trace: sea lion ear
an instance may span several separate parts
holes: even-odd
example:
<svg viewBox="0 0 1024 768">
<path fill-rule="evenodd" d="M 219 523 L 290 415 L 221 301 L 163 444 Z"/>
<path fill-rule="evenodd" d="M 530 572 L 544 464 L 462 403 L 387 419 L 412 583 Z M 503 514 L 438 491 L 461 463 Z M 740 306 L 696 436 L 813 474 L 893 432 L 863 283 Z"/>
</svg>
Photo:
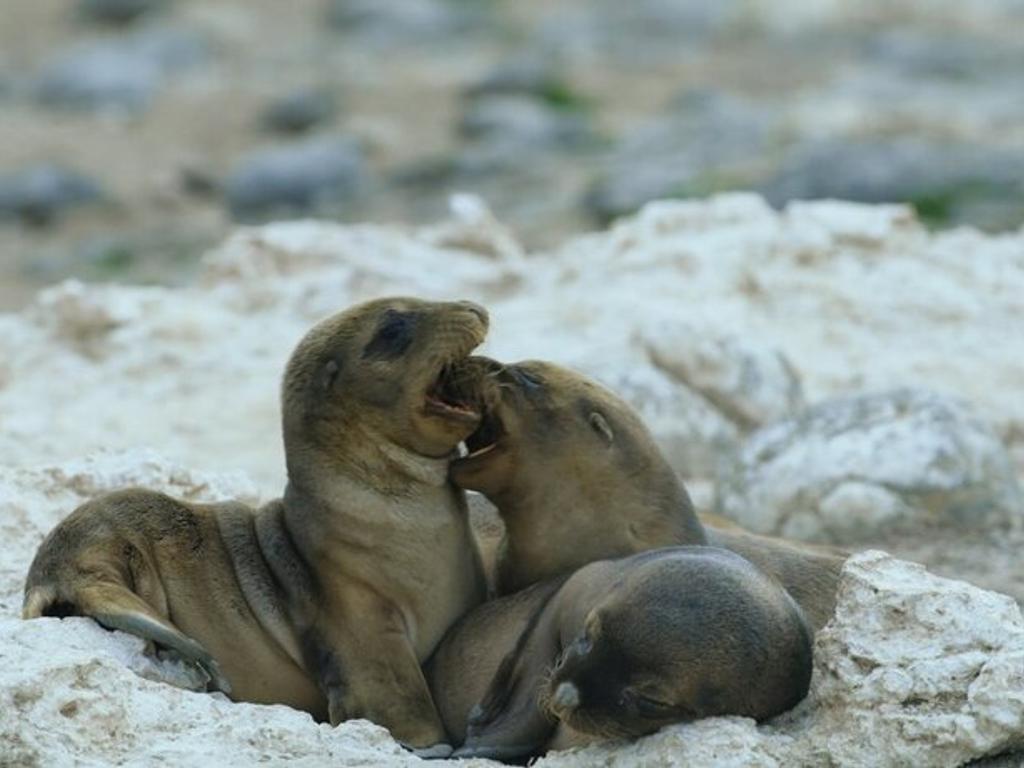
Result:
<svg viewBox="0 0 1024 768">
<path fill-rule="evenodd" d="M 610 445 L 614 443 L 614 434 L 608 422 L 599 412 L 593 411 L 588 415 L 588 421 L 592 428 Z"/>
<path fill-rule="evenodd" d="M 331 359 L 324 366 L 321 372 L 320 380 L 321 386 L 324 391 L 330 390 L 337 378 L 340 368 L 339 364 L 335 360 Z"/>
</svg>

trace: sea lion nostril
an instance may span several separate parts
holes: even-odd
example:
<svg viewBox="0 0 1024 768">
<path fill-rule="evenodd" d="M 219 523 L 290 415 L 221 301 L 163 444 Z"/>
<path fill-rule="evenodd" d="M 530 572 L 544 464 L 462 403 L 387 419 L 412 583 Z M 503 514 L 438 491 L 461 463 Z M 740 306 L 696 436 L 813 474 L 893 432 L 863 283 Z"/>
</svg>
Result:
<svg viewBox="0 0 1024 768">
<path fill-rule="evenodd" d="M 487 326 L 489 322 L 489 314 L 483 306 L 470 301 L 458 301 L 457 304 L 475 314 L 484 325 Z"/>
</svg>

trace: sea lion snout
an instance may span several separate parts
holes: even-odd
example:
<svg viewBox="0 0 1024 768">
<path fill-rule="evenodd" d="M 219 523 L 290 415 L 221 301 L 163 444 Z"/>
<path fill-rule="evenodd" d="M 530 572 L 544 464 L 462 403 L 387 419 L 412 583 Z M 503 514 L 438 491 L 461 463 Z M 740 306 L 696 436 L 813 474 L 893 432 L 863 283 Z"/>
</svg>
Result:
<svg viewBox="0 0 1024 768">
<path fill-rule="evenodd" d="M 474 302 L 466 300 L 460 300 L 452 303 L 474 314 L 484 326 L 485 328 L 489 328 L 489 313 L 484 307 Z"/>
<path fill-rule="evenodd" d="M 580 696 L 578 688 L 572 682 L 562 682 L 556 688 L 551 698 L 550 703 L 551 709 L 561 718 L 578 707 L 580 703 Z"/>
</svg>

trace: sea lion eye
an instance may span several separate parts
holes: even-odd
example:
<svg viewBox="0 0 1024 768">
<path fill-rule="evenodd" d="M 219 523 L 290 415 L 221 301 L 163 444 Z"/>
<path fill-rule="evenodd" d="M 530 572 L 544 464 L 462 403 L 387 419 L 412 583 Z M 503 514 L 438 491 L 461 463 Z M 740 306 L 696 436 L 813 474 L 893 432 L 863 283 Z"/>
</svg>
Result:
<svg viewBox="0 0 1024 768">
<path fill-rule="evenodd" d="M 521 368 L 516 367 L 509 369 L 519 384 L 521 384 L 527 392 L 537 390 L 543 387 L 543 382 L 537 377 Z"/>
<path fill-rule="evenodd" d="M 640 717 L 659 718 L 669 716 L 674 708 L 672 704 L 647 696 L 630 692 L 624 692 L 624 696 L 635 708 Z"/>
<path fill-rule="evenodd" d="M 389 309 L 384 312 L 373 337 L 367 345 L 363 352 L 362 358 L 394 359 L 405 353 L 412 344 L 417 321 L 416 316 L 410 313 Z"/>
</svg>

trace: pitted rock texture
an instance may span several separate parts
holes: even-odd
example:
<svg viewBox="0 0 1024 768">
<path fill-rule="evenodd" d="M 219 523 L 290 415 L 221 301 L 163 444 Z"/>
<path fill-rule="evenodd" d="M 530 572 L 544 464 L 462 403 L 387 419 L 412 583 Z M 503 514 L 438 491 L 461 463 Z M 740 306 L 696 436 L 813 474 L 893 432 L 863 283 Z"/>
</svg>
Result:
<svg viewBox="0 0 1024 768">
<path fill-rule="evenodd" d="M 5 672 L 0 677 L 0 764 L 7 766 L 134 765 L 191 765 L 206 761 L 219 766 L 284 765 L 314 766 L 341 765 L 407 765 L 420 762 L 404 751 L 384 729 L 364 721 L 353 721 L 338 729 L 314 723 L 309 715 L 286 707 L 234 704 L 221 694 L 198 693 L 180 688 L 194 682 L 180 665 L 154 661 L 142 653 L 143 642 L 122 633 L 109 633 L 88 619 L 40 619 L 27 622 L 3 616 L 0 620 Z"/>
<path fill-rule="evenodd" d="M 951 766 L 1018 747 L 1024 737 L 1024 620 L 1013 599 L 963 583 L 935 577 L 917 565 L 896 560 L 878 551 L 853 556 L 843 571 L 835 617 L 817 636 L 811 694 L 796 710 L 764 725 L 740 718 L 717 718 L 672 727 L 631 744 L 602 744 L 547 756 L 540 764 L 556 768 L 595 765 L 719 765 L 838 766 Z M 358 720 L 333 729 L 287 707 L 232 703 L 220 694 L 199 693 L 201 678 L 180 663 L 146 656 L 140 639 L 109 631 L 84 618 L 19 620 L 16 594 L 40 536 L 31 532 L 8 537 L 0 606 L 0 753 L 11 766 L 215 761 L 217 765 L 419 765 L 380 727 Z M 21 515 L 22 528 L 46 529 L 67 512 L 69 503 L 129 480 L 191 498 L 245 497 L 249 487 L 243 478 L 209 476 L 185 470 L 151 454 L 138 456 L 102 456 L 41 471 L 6 473 L 3 494 Z M 440 762 L 470 768 L 488 761 Z"/>
<path fill-rule="evenodd" d="M 796 417 L 756 431 L 736 454 L 723 462 L 718 479 L 717 510 L 760 532 L 807 540 L 853 543 L 875 537 L 886 530 L 933 526 L 951 526 L 965 529 L 1018 529 L 1024 520 L 1024 500 L 1010 459 L 998 436 L 963 402 L 923 390 L 905 389 L 824 401 Z"/>
</svg>

